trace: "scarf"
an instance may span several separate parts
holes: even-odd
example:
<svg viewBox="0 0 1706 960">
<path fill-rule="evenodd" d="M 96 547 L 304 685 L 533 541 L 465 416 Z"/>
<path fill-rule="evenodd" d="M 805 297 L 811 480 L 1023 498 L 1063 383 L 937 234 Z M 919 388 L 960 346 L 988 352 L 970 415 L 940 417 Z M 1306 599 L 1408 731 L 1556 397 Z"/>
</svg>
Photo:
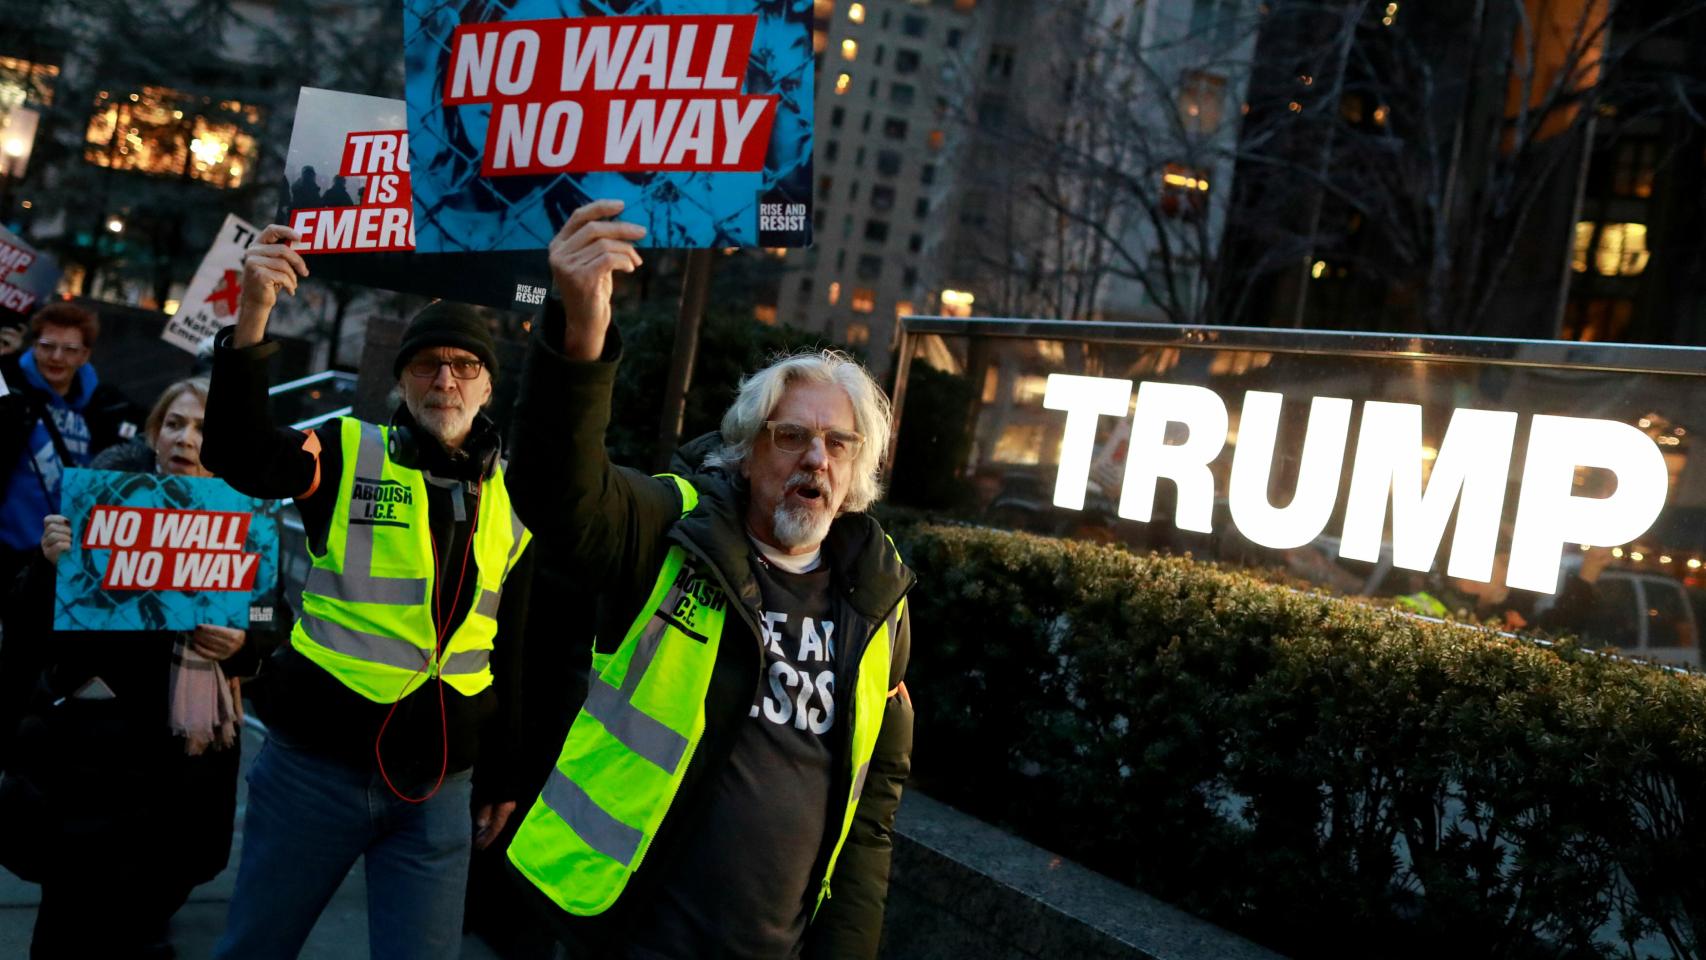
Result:
<svg viewBox="0 0 1706 960">
<path fill-rule="evenodd" d="M 174 734 L 184 737 L 186 754 L 193 756 L 200 755 L 210 748 L 216 750 L 228 748 L 235 743 L 239 717 L 231 689 L 219 663 L 202 656 L 189 644 L 189 633 L 181 633 L 176 640 L 172 655 L 170 690 L 170 728 Z"/>
</svg>

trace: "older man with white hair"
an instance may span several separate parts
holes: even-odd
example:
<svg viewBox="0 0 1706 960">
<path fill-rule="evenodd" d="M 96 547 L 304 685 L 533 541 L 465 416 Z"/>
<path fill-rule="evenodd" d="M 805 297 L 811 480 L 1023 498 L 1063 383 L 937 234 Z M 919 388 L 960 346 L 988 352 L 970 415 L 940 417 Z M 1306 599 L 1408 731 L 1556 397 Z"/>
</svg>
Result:
<svg viewBox="0 0 1706 960">
<path fill-rule="evenodd" d="M 609 307 L 613 273 L 638 267 L 642 227 L 616 220 L 622 204 L 600 200 L 575 211 L 550 246 L 555 292 L 531 347 L 518 420 L 511 489 L 528 528 L 557 543 L 602 590 L 588 691 L 555 765 L 507 853 L 575 957 L 863 957 L 876 955 L 886 896 L 893 819 L 910 763 L 911 706 L 901 681 L 910 649 L 905 597 L 914 579 L 877 523 L 863 512 L 880 495 L 879 460 L 889 434 L 889 402 L 862 366 L 836 351 L 791 355 L 746 378 L 717 435 L 688 445 L 677 473 L 654 477 L 609 463 L 604 444 L 620 342 Z"/>
</svg>

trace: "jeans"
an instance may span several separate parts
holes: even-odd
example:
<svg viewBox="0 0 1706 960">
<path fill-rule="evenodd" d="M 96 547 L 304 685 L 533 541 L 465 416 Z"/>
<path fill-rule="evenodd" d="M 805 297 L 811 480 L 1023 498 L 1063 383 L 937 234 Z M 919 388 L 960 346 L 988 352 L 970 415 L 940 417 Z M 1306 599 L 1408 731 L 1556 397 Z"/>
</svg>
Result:
<svg viewBox="0 0 1706 960">
<path fill-rule="evenodd" d="M 370 957 L 404 960 L 454 960 L 460 953 L 465 892 L 472 839 L 469 770 L 446 776 L 440 791 L 424 803 L 410 804 L 394 795 L 377 772 L 361 771 L 270 737 L 251 770 L 241 860 L 226 929 L 213 955 L 234 960 L 295 959 L 319 916 L 358 857 L 366 856 Z M 411 797 L 424 792 L 431 784 L 398 784 Z"/>
</svg>

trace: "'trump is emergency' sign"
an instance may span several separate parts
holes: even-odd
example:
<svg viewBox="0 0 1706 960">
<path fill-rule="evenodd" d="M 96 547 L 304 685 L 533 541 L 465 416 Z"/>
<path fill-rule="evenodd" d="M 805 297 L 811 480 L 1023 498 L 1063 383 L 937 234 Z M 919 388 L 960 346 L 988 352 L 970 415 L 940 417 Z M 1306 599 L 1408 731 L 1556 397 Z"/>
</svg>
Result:
<svg viewBox="0 0 1706 960">
<path fill-rule="evenodd" d="M 0 226 L 0 324 L 5 324 L 12 315 L 26 316 L 33 312 L 44 300 L 52 296 L 61 273 L 53 258 L 38 251 L 22 239 Z"/>
<path fill-rule="evenodd" d="M 12 275 L 25 273 L 35 261 L 36 255 L 34 250 L 22 244 L 11 244 L 0 238 L 0 307 L 18 313 L 29 313 L 37 300 L 37 295 L 33 292 L 8 281 Z"/>
<path fill-rule="evenodd" d="M 347 133 L 337 176 L 363 183 L 358 205 L 311 207 L 291 210 L 290 225 L 302 238 L 293 248 L 309 253 L 413 251 L 415 243 L 409 171 L 408 130 L 381 130 Z"/>
<path fill-rule="evenodd" d="M 1454 510 L 1457 516 L 1447 567 L 1449 576 L 1484 582 L 1492 581 L 1508 479 L 1521 418 L 1515 411 L 1456 408 L 1425 483 L 1423 479 L 1423 407 L 1411 403 L 1363 402 L 1344 513 L 1340 556 L 1378 562 L 1390 506 L 1393 565 L 1420 572 L 1430 570 Z M 1652 439 L 1631 424 L 1591 417 L 1530 416 L 1506 578 L 1507 585 L 1544 594 L 1555 591 L 1565 543 L 1612 547 L 1634 541 L 1651 527 L 1664 507 L 1670 481 L 1664 456 Z M 1201 386 L 1145 381 L 1135 387 L 1131 380 L 1050 374 L 1043 406 L 1067 413 L 1053 503 L 1069 509 L 1083 509 L 1099 417 L 1131 417 L 1130 440 L 1117 515 L 1128 520 L 1151 521 L 1157 484 L 1163 477 L 1177 484 L 1176 526 L 1211 534 L 1216 490 L 1211 464 L 1228 444 L 1229 410 L 1219 394 Z M 1279 550 L 1302 546 L 1325 533 L 1339 498 L 1354 402 L 1338 397 L 1312 397 L 1294 498 L 1282 508 L 1269 501 L 1269 484 L 1284 399 L 1280 393 L 1246 391 L 1226 496 L 1233 523 L 1251 542 Z M 1578 468 L 1601 468 L 1616 477 L 1615 490 L 1606 497 L 1578 497 L 1574 491 Z M 1166 443 L 1170 423 L 1183 425 L 1189 433 L 1183 443 Z"/>
</svg>

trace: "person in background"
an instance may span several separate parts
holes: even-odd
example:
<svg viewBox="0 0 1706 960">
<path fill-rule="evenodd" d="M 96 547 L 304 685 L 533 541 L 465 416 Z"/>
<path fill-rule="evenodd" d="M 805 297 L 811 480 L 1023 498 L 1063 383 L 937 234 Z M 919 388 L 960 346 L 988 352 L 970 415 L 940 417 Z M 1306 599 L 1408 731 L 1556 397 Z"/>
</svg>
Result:
<svg viewBox="0 0 1706 960">
<path fill-rule="evenodd" d="M 355 202 L 346 188 L 345 177 L 340 175 L 334 177 L 331 185 L 323 196 L 321 201 L 324 206 L 346 206 L 351 205 Z"/>
<path fill-rule="evenodd" d="M 207 462 L 237 489 L 254 497 L 295 498 L 312 566 L 302 590 L 301 617 L 270 675 L 264 711 L 269 738 L 250 775 L 243 850 L 227 927 L 214 955 L 242 960 L 295 957 L 324 907 L 358 858 L 366 861 L 370 953 L 375 957 L 449 960 L 460 953 L 464 899 L 471 849 L 486 847 L 502 831 L 520 793 L 514 754 L 519 742 L 521 650 L 532 565 L 528 534 L 510 505 L 498 428 L 481 410 L 492 399 L 496 346 L 482 318 L 470 307 L 440 301 L 419 312 L 406 329 L 391 371 L 402 399 L 385 425 L 338 417 L 306 433 L 272 423 L 268 402 L 266 323 L 280 290 L 293 293 L 308 267 L 289 245 L 297 233 L 272 224 L 246 252 L 239 319 L 217 340 L 208 425 Z"/>
<path fill-rule="evenodd" d="M 92 312 L 60 300 L 45 306 L 32 317 L 29 327 L 29 349 L 0 358 L 0 370 L 8 390 L 0 399 L 0 469 L 5 471 L 0 490 L 0 583 L 8 583 L 37 549 L 42 536 L 44 517 L 58 509 L 61 471 L 70 466 L 87 466 L 96 454 L 135 435 L 142 420 L 140 412 L 123 394 L 100 381 L 89 359 L 101 327 Z"/>
<path fill-rule="evenodd" d="M 71 547 L 72 523 L 54 513 L 45 518 L 39 548 L 16 580 L 4 647 L 9 669 L 35 677 L 34 689 L 17 694 L 27 716 L 7 769 L 25 774 L 42 787 L 49 806 L 53 863 L 44 875 L 30 958 L 170 958 L 167 923 L 197 885 L 212 879 L 227 866 L 235 814 L 241 712 L 238 678 L 254 674 L 261 653 L 280 642 L 282 635 L 209 624 L 187 631 L 121 632 L 52 630 L 55 563 Z M 109 449 L 93 459 L 91 468 L 194 477 L 212 476 L 200 460 L 207 387 L 205 380 L 184 380 L 167 387 L 146 419 L 145 437 Z"/>
</svg>

